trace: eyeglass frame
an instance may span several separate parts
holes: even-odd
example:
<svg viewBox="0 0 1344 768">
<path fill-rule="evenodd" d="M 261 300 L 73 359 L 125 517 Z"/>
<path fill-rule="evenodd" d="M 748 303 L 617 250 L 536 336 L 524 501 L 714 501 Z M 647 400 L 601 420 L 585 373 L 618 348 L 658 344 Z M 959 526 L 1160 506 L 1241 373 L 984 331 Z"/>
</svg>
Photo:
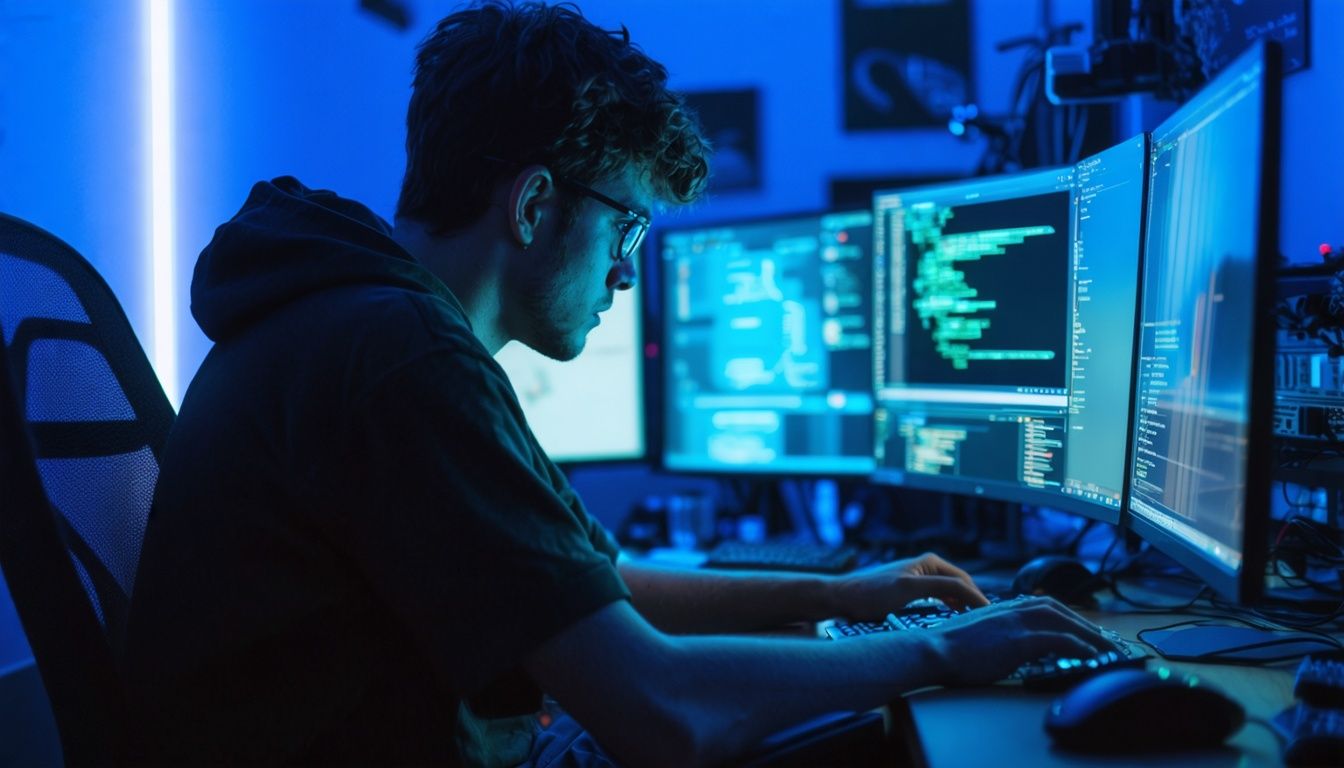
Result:
<svg viewBox="0 0 1344 768">
<path fill-rule="evenodd" d="M 618 265 L 635 254 L 644 241 L 651 226 L 651 219 L 638 211 L 584 184 L 552 171 L 552 178 L 559 184 L 567 186 L 624 214 L 629 220 L 620 226 L 621 237 L 614 260 Z M 486 160 L 512 166 L 519 164 L 489 155 L 481 155 Z"/>
</svg>

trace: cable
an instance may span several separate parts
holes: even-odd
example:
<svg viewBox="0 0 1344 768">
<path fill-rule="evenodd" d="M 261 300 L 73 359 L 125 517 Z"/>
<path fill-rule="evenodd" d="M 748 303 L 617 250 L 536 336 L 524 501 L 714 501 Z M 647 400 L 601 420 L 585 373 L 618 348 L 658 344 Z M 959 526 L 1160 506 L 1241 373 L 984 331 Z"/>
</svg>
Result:
<svg viewBox="0 0 1344 768">
<path fill-rule="evenodd" d="M 1332 529 L 1302 515 L 1294 514 L 1285 519 L 1268 552 L 1267 567 L 1287 585 L 1294 588 L 1309 588 L 1327 597 L 1339 599 L 1339 605 L 1324 614 L 1298 609 L 1270 609 L 1294 622 L 1315 625 L 1335 620 L 1344 608 L 1344 589 L 1339 582 L 1340 577 L 1336 575 L 1336 582 L 1332 583 L 1311 578 L 1310 573 L 1314 563 L 1337 573 L 1344 572 L 1344 548 L 1336 539 L 1337 535 Z M 1295 507 L 1287 497 L 1285 484 L 1285 500 Z"/>
<path fill-rule="evenodd" d="M 1084 105 L 1076 108 L 1076 115 L 1075 124 L 1071 130 L 1071 141 L 1069 153 L 1066 163 L 1072 165 L 1077 163 L 1084 145 L 1084 140 L 1089 122 L 1090 106 Z"/>
<path fill-rule="evenodd" d="M 1212 607 L 1228 616 L 1244 619 L 1249 616 L 1282 629 L 1309 630 L 1339 622 L 1344 611 L 1344 600 L 1323 611 L 1312 611 L 1297 607 L 1267 605 L 1257 606 L 1242 606 L 1222 601 L 1215 596 L 1209 599 Z"/>
<path fill-rule="evenodd" d="M 1107 572 L 1106 566 L 1112 552 L 1120 541 L 1122 537 L 1117 530 L 1117 534 L 1113 539 L 1111 543 L 1104 552 L 1099 563 L 1097 575 L 1104 578 L 1113 575 Z"/>
<path fill-rule="evenodd" d="M 1306 642 L 1318 641 L 1334 650 L 1344 649 L 1344 643 L 1328 634 L 1311 630 L 1296 629 L 1297 636 L 1277 637 L 1191 656 L 1174 657 L 1161 653 L 1157 646 L 1145 638 L 1145 634 L 1183 627 L 1220 627 L 1229 625 L 1214 623 L 1204 618 L 1199 618 L 1157 627 L 1144 628 L 1136 633 L 1136 639 L 1158 652 L 1164 658 L 1257 666 L 1271 664 L 1300 658 L 1303 654 L 1293 653 L 1283 656 L 1249 659 L 1235 655 L 1248 651 L 1300 644 Z M 1250 628 L 1269 632 L 1280 631 L 1281 628 L 1256 623 L 1237 616 L 1229 616 L 1225 619 L 1239 622 Z M 1311 638 L 1300 637 L 1307 633 Z"/>
<path fill-rule="evenodd" d="M 1320 582 L 1305 576 L 1300 575 L 1290 570 L 1285 571 L 1288 565 L 1276 560 L 1271 566 L 1275 569 L 1274 574 L 1284 581 L 1289 587 L 1304 587 L 1316 590 L 1332 597 L 1344 597 L 1344 591 L 1337 586 L 1324 582 Z"/>
<path fill-rule="evenodd" d="M 1118 579 L 1111 581 L 1110 587 L 1112 594 L 1121 601 L 1136 607 L 1147 613 L 1172 613 L 1188 611 L 1212 591 L 1206 586 L 1202 586 L 1193 596 L 1183 603 L 1178 603 L 1167 605 L 1161 604 L 1145 603 L 1124 594 L 1120 591 Z"/>
<path fill-rule="evenodd" d="M 1311 503 L 1295 502 L 1290 499 L 1288 495 L 1288 482 L 1279 482 L 1281 494 L 1287 506 L 1291 509 L 1313 508 Z M 1310 489 L 1308 489 L 1308 497 L 1310 497 Z"/>
<path fill-rule="evenodd" d="M 1088 532 L 1095 527 L 1097 521 L 1088 519 L 1068 543 L 1065 548 L 1065 552 L 1071 556 L 1077 556 L 1079 547 Z"/>
<path fill-rule="evenodd" d="M 1291 531 L 1309 540 L 1307 543 L 1314 547 L 1314 551 L 1319 558 L 1338 563 L 1344 563 L 1344 545 L 1336 541 L 1337 532 L 1311 518 L 1300 515 L 1294 515 L 1284 519 L 1284 528 L 1279 537 L 1281 542 L 1285 533 Z"/>
</svg>

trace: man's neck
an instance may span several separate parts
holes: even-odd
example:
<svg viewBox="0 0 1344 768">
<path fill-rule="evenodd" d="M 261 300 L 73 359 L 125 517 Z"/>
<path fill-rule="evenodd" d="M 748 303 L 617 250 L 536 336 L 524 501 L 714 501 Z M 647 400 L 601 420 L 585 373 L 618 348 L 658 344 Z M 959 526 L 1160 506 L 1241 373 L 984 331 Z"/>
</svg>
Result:
<svg viewBox="0 0 1344 768">
<path fill-rule="evenodd" d="M 431 235 L 422 222 L 399 218 L 394 222 L 393 239 L 444 283 L 463 306 L 474 332 L 490 354 L 494 355 L 509 341 L 503 317 L 501 254 L 495 253 L 501 245 L 473 227 L 442 236 Z"/>
</svg>

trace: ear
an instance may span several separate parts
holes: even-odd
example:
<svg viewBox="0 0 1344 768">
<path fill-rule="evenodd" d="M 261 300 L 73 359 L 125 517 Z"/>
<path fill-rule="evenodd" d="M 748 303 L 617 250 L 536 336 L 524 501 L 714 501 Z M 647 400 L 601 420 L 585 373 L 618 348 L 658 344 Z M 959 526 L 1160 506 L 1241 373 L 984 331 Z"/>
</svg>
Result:
<svg viewBox="0 0 1344 768">
<path fill-rule="evenodd" d="M 533 165 L 525 168 L 516 176 L 510 192 L 508 207 L 510 232 L 523 248 L 530 246 L 537 236 L 537 230 L 546 211 L 546 204 L 554 200 L 555 196 L 554 182 L 548 169 L 541 165 Z"/>
</svg>

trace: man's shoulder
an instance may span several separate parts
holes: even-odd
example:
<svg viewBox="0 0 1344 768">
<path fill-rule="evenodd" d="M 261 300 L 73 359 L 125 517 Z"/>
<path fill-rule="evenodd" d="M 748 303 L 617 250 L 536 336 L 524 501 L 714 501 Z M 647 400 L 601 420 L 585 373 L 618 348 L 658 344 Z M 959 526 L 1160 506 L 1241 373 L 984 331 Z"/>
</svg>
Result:
<svg viewBox="0 0 1344 768">
<path fill-rule="evenodd" d="M 462 309 L 452 301 L 436 294 L 395 285 L 365 284 L 333 289 L 313 297 L 314 309 L 339 316 L 347 328 L 371 334 L 389 334 L 397 336 L 419 332 L 429 339 L 468 342 L 479 344 Z"/>
<path fill-rule="evenodd" d="M 306 317 L 298 323 L 314 329 L 317 335 L 313 342 L 331 344 L 356 361 L 361 361 L 370 373 L 388 371 L 432 352 L 452 353 L 467 364 L 481 364 L 490 357 L 473 332 L 460 306 L 435 294 L 389 285 L 352 285 L 333 289 L 311 297 L 302 306 L 293 308 L 297 314 Z"/>
<path fill-rule="evenodd" d="M 521 419 L 508 377 L 474 333 L 459 304 L 434 294 L 409 290 L 393 286 L 357 286 L 348 291 L 336 291 L 309 310 L 321 316 L 338 317 L 337 326 L 327 329 L 348 358 L 347 369 L 361 382 L 363 392 L 387 388 L 423 387 L 470 409 L 496 411 Z"/>
<path fill-rule="evenodd" d="M 326 410 L 354 408 L 373 391 L 416 373 L 451 380 L 454 389 L 499 386 L 492 369 L 498 367 L 475 335 L 457 303 L 432 293 L 394 285 L 354 283 L 329 288 L 290 303 L 236 336 L 217 345 L 198 374 L 198 389 L 210 389 L 215 399 L 233 400 L 238 381 L 247 380 L 253 386 L 246 400 L 258 403 L 268 401 L 267 392 L 286 400 L 301 392 L 306 403 L 321 403 Z"/>
</svg>

